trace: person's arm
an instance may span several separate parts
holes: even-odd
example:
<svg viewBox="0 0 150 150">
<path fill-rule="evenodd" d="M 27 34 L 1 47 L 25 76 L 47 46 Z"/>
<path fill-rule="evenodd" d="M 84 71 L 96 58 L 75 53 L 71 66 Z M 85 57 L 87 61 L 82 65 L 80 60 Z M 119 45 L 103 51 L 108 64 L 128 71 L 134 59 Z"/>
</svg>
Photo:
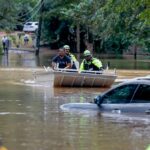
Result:
<svg viewBox="0 0 150 150">
<path fill-rule="evenodd" d="M 52 68 L 54 71 L 56 67 L 56 63 L 54 62 L 52 62 Z"/>
<path fill-rule="evenodd" d="M 55 56 L 52 60 L 52 68 L 54 71 L 57 66 L 57 56 Z"/>
<path fill-rule="evenodd" d="M 102 62 L 100 60 L 96 59 L 95 58 L 92 62 L 92 64 L 96 66 L 96 67 L 100 69 L 104 66 L 102 66 Z"/>
<path fill-rule="evenodd" d="M 67 66 L 63 69 L 71 69 L 71 59 L 70 58 L 66 56 Z"/>
<path fill-rule="evenodd" d="M 66 67 L 63 69 L 71 69 L 71 63 L 68 63 Z"/>
<path fill-rule="evenodd" d="M 80 72 L 84 71 L 84 60 L 83 60 L 80 66 L 79 71 Z"/>
<path fill-rule="evenodd" d="M 72 61 L 77 61 L 76 57 L 72 54 L 70 54 Z"/>
</svg>

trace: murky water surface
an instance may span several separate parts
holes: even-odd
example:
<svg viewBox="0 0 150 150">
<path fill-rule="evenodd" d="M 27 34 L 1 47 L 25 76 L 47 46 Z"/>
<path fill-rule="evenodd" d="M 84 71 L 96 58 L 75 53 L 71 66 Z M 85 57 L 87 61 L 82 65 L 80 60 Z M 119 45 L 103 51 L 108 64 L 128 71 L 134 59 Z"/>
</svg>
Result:
<svg viewBox="0 0 150 150">
<path fill-rule="evenodd" d="M 90 102 L 98 94 L 108 89 L 92 88 L 53 88 L 52 84 L 53 80 L 52 79 L 48 82 L 43 84 L 34 82 L 32 74 L 33 68 L 37 69 L 38 65 L 42 67 L 42 62 L 44 65 L 48 62 L 45 58 L 41 61 L 37 63 L 37 59 L 31 53 L 27 59 L 25 54 L 20 56 L 20 60 L 18 60 L 19 54 L 8 55 L 9 60 L 2 59 L 6 61 L 0 65 L 7 68 L 0 70 L 0 137 L 8 149 L 9 150 L 144 150 L 150 142 L 150 119 L 140 120 L 134 118 L 121 115 L 117 116 L 105 114 L 101 114 L 96 111 L 70 112 L 64 112 L 60 109 L 60 105 L 70 102 Z M 7 69 L 8 66 L 13 68 L 14 66 L 21 67 L 19 66 L 25 67 L 23 70 Z M 120 77 L 120 78 L 124 78 L 128 76 L 127 72 L 122 71 Z M 148 74 L 145 70 L 142 74 Z M 138 71 L 136 75 L 141 75 Z M 32 67 L 32 69 L 28 69 L 27 67 Z M 129 75 L 134 73 L 130 71 Z"/>
</svg>

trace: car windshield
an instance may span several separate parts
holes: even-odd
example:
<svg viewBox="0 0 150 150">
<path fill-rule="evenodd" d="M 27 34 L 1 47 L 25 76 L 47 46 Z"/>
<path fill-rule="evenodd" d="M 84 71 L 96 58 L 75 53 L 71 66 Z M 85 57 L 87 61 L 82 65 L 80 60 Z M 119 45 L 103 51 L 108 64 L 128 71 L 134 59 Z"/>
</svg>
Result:
<svg viewBox="0 0 150 150">
<path fill-rule="evenodd" d="M 31 25 L 33 24 L 29 22 L 24 25 Z"/>
<path fill-rule="evenodd" d="M 123 85 L 112 90 L 106 94 L 104 96 L 102 99 L 103 102 L 101 103 L 129 103 L 131 100 L 138 85 L 136 84 L 131 84 L 127 85 Z"/>
<path fill-rule="evenodd" d="M 147 85 L 144 84 L 140 85 L 140 86 L 137 91 L 132 101 L 132 103 L 150 103 L 150 85 Z"/>
</svg>

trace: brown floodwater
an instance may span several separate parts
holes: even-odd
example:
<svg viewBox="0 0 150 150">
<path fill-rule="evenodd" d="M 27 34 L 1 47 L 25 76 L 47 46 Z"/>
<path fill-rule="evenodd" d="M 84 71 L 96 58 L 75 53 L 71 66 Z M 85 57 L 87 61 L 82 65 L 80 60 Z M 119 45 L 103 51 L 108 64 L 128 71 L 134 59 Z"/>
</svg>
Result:
<svg viewBox="0 0 150 150">
<path fill-rule="evenodd" d="M 44 70 L 41 65 L 37 65 L 35 57 L 30 54 L 28 58 L 20 56 L 20 60 L 14 53 L 13 56 L 9 56 L 9 64 L 8 62 L 1 64 L 0 73 L 0 139 L 2 139 L 5 146 L 10 150 L 145 150 L 148 144 L 150 144 L 150 121 L 149 119 L 129 117 L 120 115 L 121 116 L 115 116 L 111 114 L 101 114 L 97 111 L 93 111 L 65 112 L 60 109 L 60 106 L 65 103 L 74 102 L 91 102 L 96 95 L 108 89 L 105 88 L 53 88 L 53 79 L 52 74 L 48 82 L 40 83 L 35 83 L 32 72 L 43 72 Z M 148 75 L 150 72 L 149 70 L 134 70 L 132 67 L 132 70 L 117 70 L 118 75 L 118 79 L 126 79 L 138 76 Z"/>
</svg>

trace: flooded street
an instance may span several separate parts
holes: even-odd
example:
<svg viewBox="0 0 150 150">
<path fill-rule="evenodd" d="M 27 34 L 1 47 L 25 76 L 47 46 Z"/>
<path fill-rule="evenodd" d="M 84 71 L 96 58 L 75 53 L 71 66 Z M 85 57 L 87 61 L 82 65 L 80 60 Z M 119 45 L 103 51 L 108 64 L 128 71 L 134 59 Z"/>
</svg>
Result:
<svg viewBox="0 0 150 150">
<path fill-rule="evenodd" d="M 40 72 L 44 71 L 43 66 L 48 66 L 51 62 L 51 56 L 45 53 L 40 55 L 38 58 L 33 55 L 35 54 L 26 52 L 22 53 L 18 52 L 12 52 L 7 56 L 0 56 L 0 99 L 0 136 L 8 150 L 145 150 L 148 144 L 150 144 L 150 118 L 146 119 L 142 118 L 138 119 L 121 115 L 115 115 L 101 114 L 97 111 L 67 112 L 62 111 L 59 107 L 63 104 L 71 102 L 91 102 L 96 95 L 108 89 L 105 88 L 53 88 L 53 74 L 49 82 L 43 83 L 37 83 L 34 81 L 33 72 Z M 144 69 L 136 70 L 133 66 L 132 70 L 117 70 L 118 75 L 118 79 L 123 79 L 146 75 L 150 74 L 149 67 L 149 61 L 143 62 L 143 66 L 148 66 Z M 116 60 L 111 69 L 115 67 Z M 123 59 L 122 66 L 124 63 Z"/>
</svg>

